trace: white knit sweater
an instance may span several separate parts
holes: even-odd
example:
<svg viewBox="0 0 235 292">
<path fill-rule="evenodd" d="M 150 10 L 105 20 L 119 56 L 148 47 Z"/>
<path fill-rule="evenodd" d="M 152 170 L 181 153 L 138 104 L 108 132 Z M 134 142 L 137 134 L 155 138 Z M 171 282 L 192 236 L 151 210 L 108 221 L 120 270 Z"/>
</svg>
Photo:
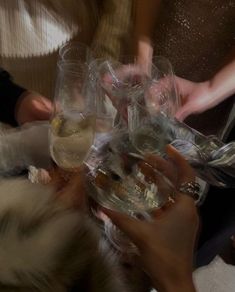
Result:
<svg viewBox="0 0 235 292">
<path fill-rule="evenodd" d="M 102 1 L 94 0 L 0 0 L 0 66 L 9 71 L 13 76 L 17 83 L 27 88 L 38 92 L 50 98 L 53 97 L 58 48 L 64 43 L 69 40 L 75 39 L 88 44 L 93 44 L 99 55 L 103 55 L 98 51 L 102 50 L 105 53 L 116 57 L 120 50 L 121 44 L 128 30 L 131 8 L 131 0 L 104 0 Z"/>
</svg>

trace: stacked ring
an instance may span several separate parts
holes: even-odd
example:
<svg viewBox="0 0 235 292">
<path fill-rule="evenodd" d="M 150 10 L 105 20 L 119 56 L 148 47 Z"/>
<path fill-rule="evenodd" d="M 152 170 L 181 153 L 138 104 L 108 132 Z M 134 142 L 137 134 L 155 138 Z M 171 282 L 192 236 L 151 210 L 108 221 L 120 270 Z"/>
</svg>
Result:
<svg viewBox="0 0 235 292">
<path fill-rule="evenodd" d="M 192 181 L 190 182 L 185 182 L 181 184 L 179 190 L 180 192 L 190 196 L 191 197 L 196 201 L 198 200 L 200 196 L 200 192 L 201 188 L 199 184 L 199 183 Z"/>
</svg>

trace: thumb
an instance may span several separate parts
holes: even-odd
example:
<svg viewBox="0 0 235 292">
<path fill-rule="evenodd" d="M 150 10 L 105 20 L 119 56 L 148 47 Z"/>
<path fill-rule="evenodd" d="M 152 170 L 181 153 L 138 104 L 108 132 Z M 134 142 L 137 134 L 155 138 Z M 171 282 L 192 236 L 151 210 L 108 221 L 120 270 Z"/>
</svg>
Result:
<svg viewBox="0 0 235 292">
<path fill-rule="evenodd" d="M 188 105 L 184 105 L 186 106 L 183 106 L 176 112 L 175 117 L 177 120 L 182 121 L 190 115 L 192 114 L 192 111 L 191 111 L 189 106 Z"/>
<path fill-rule="evenodd" d="M 178 184 L 180 184 L 186 182 L 194 181 L 195 179 L 195 173 L 191 166 L 189 164 L 181 154 L 171 145 L 167 145 L 166 147 L 166 151 L 168 155 L 171 160 L 176 166 L 178 170 L 179 175 Z"/>
</svg>

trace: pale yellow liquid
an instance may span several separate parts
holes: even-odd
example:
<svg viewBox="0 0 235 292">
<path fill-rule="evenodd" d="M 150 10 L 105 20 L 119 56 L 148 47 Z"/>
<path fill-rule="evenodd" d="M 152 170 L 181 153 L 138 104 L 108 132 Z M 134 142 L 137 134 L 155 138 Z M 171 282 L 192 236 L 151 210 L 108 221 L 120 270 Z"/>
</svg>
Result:
<svg viewBox="0 0 235 292">
<path fill-rule="evenodd" d="M 67 169 L 74 169 L 78 167 L 82 164 L 88 153 L 90 148 L 93 143 L 94 135 L 95 117 L 91 115 L 85 117 L 81 114 L 77 114 L 69 117 L 60 115 L 55 116 L 51 123 L 50 140 L 50 150 L 52 157 L 56 164 L 62 168 Z"/>
</svg>

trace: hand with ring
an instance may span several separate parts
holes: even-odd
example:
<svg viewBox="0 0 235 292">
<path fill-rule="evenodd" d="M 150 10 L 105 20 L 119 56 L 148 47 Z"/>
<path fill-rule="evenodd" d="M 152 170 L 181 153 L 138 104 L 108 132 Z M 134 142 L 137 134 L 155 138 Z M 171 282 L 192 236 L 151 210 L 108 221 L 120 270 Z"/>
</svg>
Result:
<svg viewBox="0 0 235 292">
<path fill-rule="evenodd" d="M 160 171 L 174 183 L 177 189 L 180 189 L 175 198 L 175 202 L 167 205 L 153 212 L 153 220 L 149 221 L 138 220 L 122 214 L 109 210 L 103 209 L 104 213 L 109 216 L 113 223 L 117 225 L 135 244 L 138 248 L 140 253 L 140 260 L 144 269 L 152 280 L 153 286 L 160 291 L 195 291 L 193 286 L 192 277 L 192 267 L 194 246 L 199 223 L 197 211 L 195 204 L 190 192 L 182 193 L 183 190 L 182 185 L 189 184 L 193 184 L 195 180 L 195 175 L 193 170 L 184 158 L 171 146 L 167 146 L 166 152 L 169 158 L 168 160 L 152 155 L 145 156 L 145 162 Z M 154 179 L 154 172 L 151 172 L 143 166 L 142 171 L 148 171 L 148 175 Z"/>
</svg>

